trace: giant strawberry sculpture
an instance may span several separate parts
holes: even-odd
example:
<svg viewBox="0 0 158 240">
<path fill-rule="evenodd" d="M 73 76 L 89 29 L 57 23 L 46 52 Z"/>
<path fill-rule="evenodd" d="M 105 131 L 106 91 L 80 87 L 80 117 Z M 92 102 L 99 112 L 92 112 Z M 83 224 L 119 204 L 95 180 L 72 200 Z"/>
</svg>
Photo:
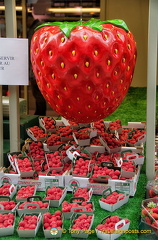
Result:
<svg viewBox="0 0 158 240">
<path fill-rule="evenodd" d="M 114 112 L 124 99 L 131 83 L 134 71 L 136 60 L 136 44 L 133 36 L 124 21 L 118 19 L 101 22 L 100 20 L 92 19 L 87 22 L 58 22 L 46 23 L 37 28 L 31 40 L 31 57 L 32 67 L 40 90 L 43 95 L 52 108 L 59 114 L 69 120 L 80 123 L 86 123 L 96 121 L 104 118 Z"/>
</svg>

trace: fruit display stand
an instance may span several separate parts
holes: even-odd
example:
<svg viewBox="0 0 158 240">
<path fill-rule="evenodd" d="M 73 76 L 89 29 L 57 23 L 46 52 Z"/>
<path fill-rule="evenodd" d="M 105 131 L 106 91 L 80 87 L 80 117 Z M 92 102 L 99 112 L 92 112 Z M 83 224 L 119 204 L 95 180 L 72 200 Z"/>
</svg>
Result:
<svg viewBox="0 0 158 240">
<path fill-rule="evenodd" d="M 58 210 L 62 212 L 63 210 L 63 217 L 64 226 L 61 235 L 61 230 L 56 232 L 61 238 L 65 239 L 69 239 L 73 238 L 70 223 L 70 217 L 73 216 L 73 212 L 70 212 L 70 216 L 64 216 L 64 212 L 62 203 L 67 202 L 68 204 L 71 198 L 75 198 L 75 203 L 77 203 L 76 200 L 80 200 L 80 196 L 76 194 L 80 184 L 80 194 L 84 197 L 87 197 L 83 195 L 88 191 L 81 191 L 87 186 L 89 190 L 88 193 L 88 201 L 90 201 L 85 204 L 92 206 L 92 211 L 85 211 L 84 207 L 87 206 L 82 206 L 82 201 L 78 208 L 74 209 L 74 212 L 82 210 L 84 214 L 90 213 L 94 215 L 93 223 L 89 232 L 91 234 L 85 235 L 90 239 L 97 239 L 95 228 L 100 222 L 104 218 L 108 215 L 108 211 L 100 207 L 99 201 L 101 197 L 103 190 L 111 187 L 111 191 L 118 190 L 125 190 L 125 194 L 130 193 L 130 196 L 127 203 L 114 211 L 112 214 L 117 214 L 123 218 L 129 218 L 131 223 L 130 225 L 131 229 L 138 229 L 138 224 L 140 215 L 137 216 L 135 226 L 133 220 L 138 213 L 138 208 L 141 211 L 140 203 L 145 193 L 145 188 L 146 178 L 144 173 L 144 169 L 145 165 L 137 165 L 137 172 L 134 173 L 134 178 L 125 180 L 113 179 L 108 178 L 108 184 L 105 182 L 89 182 L 89 177 L 80 176 L 79 177 L 71 175 L 71 171 L 68 170 L 65 174 L 53 176 L 35 176 L 35 179 L 24 178 L 20 177 L 20 174 L 15 174 L 15 172 L 8 169 L 8 172 L 3 171 L 3 167 L 0 172 L 0 176 L 1 182 L 5 183 L 9 181 L 16 183 L 19 186 L 36 186 L 36 191 L 33 195 L 37 196 L 41 196 L 42 201 L 52 201 L 45 198 L 52 192 L 47 189 L 55 189 L 59 187 L 66 190 L 59 200 L 57 205 L 52 206 L 50 204 L 48 212 L 52 214 Z M 92 157 L 93 167 L 94 161 L 94 157 L 97 146 L 85 146 L 86 151 L 82 152 L 83 149 L 79 149 L 75 146 L 71 147 L 71 151 L 78 153 L 71 155 L 72 160 L 70 160 L 73 164 L 74 158 L 78 159 L 79 155 L 88 156 L 89 162 Z M 41 239 L 45 237 L 45 230 L 41 224 L 35 238 L 37 239 Z M 123 150 L 126 150 L 129 148 L 134 152 L 143 154 L 144 150 L 143 143 L 139 148 L 135 147 L 128 147 Z M 18 239 L 17 225 L 19 221 L 18 211 L 16 210 L 17 214 L 16 219 L 15 230 L 12 239 Z M 22 198 L 18 199 L 15 195 L 13 199 L 20 205 L 21 200 L 27 202 L 26 198 L 22 200 Z M 118 162 L 114 161 L 112 165 L 108 163 L 107 164 L 110 168 L 110 172 L 114 168 L 113 164 Z M 128 239 L 125 237 L 130 237 L 130 234 L 120 236 L 120 239 Z M 98 159 L 96 156 L 96 161 L 101 161 L 101 152 Z M 115 171 L 120 171 L 120 167 L 116 167 Z M 72 181 L 68 182 L 66 181 L 70 176 Z M 26 148 L 26 154 L 29 153 L 29 148 Z M 47 234 L 50 236 L 51 232 L 47 230 Z M 129 123 L 130 127 L 135 126 L 136 123 L 132 125 Z M 35 148 L 36 150 L 37 145 L 33 144 Z M 116 155 L 121 157 L 121 153 Z M 62 122 L 59 119 L 57 123 Z M 112 156 L 117 153 L 112 153 L 111 157 Z M 124 161 L 118 161 L 121 164 Z M 49 150 L 44 153 L 48 154 Z M 110 156 L 109 152 L 105 153 Z M 143 129 L 145 125 L 141 125 Z M 43 159 L 47 165 L 47 161 Z M 62 177 L 62 181 L 58 180 Z M 40 209 L 36 209 L 36 211 L 40 211 Z M 24 209 L 26 214 L 27 209 Z M 70 152 L 66 150 L 69 155 Z M 64 165 L 68 163 L 65 161 Z M 129 212 L 129 205 L 131 210 Z M 129 160 L 132 163 L 133 165 L 133 161 Z M 74 238 L 77 238 L 76 234 Z M 54 230 L 52 233 L 55 234 Z M 139 127 L 141 126 L 137 123 Z M 59 171 L 57 174 L 61 173 Z M 142 187 L 144 183 L 144 188 Z M 83 167 L 86 168 L 86 165 Z M 82 174 L 82 171 L 79 173 Z M 114 160 L 118 160 L 114 158 Z M 83 185 L 81 184 L 83 181 Z M 133 206 L 131 209 L 131 205 Z M 65 150 L 64 155 L 65 157 Z"/>
</svg>

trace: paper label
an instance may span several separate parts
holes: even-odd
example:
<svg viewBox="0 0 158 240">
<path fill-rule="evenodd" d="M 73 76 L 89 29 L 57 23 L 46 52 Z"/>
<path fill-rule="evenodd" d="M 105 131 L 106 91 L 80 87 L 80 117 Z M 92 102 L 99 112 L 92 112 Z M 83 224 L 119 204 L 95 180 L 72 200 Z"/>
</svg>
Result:
<svg viewBox="0 0 158 240">
<path fill-rule="evenodd" d="M 28 72 L 28 39 L 12 38 L 0 38 L 0 84 L 3 85 L 28 85 L 29 81 Z"/>
</svg>

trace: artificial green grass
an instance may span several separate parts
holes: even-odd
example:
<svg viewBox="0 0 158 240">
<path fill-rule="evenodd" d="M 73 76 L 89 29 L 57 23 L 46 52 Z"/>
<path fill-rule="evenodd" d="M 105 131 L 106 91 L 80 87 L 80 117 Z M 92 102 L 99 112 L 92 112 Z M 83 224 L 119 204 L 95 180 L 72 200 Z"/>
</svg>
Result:
<svg viewBox="0 0 158 240">
<path fill-rule="evenodd" d="M 142 168 L 137 187 L 137 190 L 134 197 L 130 197 L 129 202 L 117 210 L 111 213 L 100 208 L 98 200 L 102 196 L 93 195 L 91 201 L 93 201 L 95 206 L 95 213 L 94 222 L 92 228 L 93 231 L 98 224 L 99 224 L 102 219 L 109 215 L 117 215 L 124 218 L 129 218 L 130 222 L 130 226 L 129 230 L 139 230 L 139 226 L 141 210 L 141 203 L 144 198 L 145 200 L 145 195 L 146 191 L 145 187 L 147 182 L 145 171 L 145 163 Z M 129 122 L 137 122 L 146 121 L 146 92 L 147 88 L 137 88 L 131 87 L 129 90 L 127 95 L 122 103 L 116 111 L 105 119 L 105 121 L 113 121 L 119 118 L 124 126 Z M 135 240 L 139 239 L 138 233 L 129 233 L 123 235 L 119 237 L 119 240 Z M 64 220 L 64 227 L 67 231 L 67 233 L 63 233 L 62 239 L 67 240 L 72 239 L 68 229 L 70 228 L 70 220 Z M 16 221 L 15 232 L 13 236 L 1 237 L 1 240 L 17 240 L 18 236 L 16 230 L 19 217 L 17 217 Z M 34 238 L 35 240 L 44 239 L 42 228 L 41 227 L 36 237 Z M 92 239 L 94 240 L 98 238 L 95 233 L 89 235 L 88 239 Z M 51 208 L 50 211 L 52 213 L 59 209 L 61 210 L 61 206 L 58 208 Z M 68 193 L 65 200 L 69 201 L 72 195 Z M 44 193 L 40 192 L 39 193 L 42 197 Z M 80 238 L 75 238 L 77 240 Z M 158 107 L 158 100 L 157 105 Z"/>
<path fill-rule="evenodd" d="M 146 108 L 147 100 L 146 102 L 147 94 L 147 88 L 145 87 L 140 88 L 134 87 L 130 87 L 128 92 L 126 96 L 121 104 L 116 110 L 115 112 L 114 112 L 109 116 L 105 118 L 105 121 L 112 121 L 119 118 L 121 121 L 123 125 L 127 125 L 128 122 L 137 122 L 146 121 Z"/>
<path fill-rule="evenodd" d="M 105 210 L 101 209 L 99 203 L 99 199 L 102 197 L 99 195 L 93 195 L 91 199 L 91 201 L 93 201 L 95 208 L 95 213 L 94 222 L 92 227 L 93 233 L 89 235 L 88 239 L 94 239 L 92 240 L 98 239 L 94 230 L 96 226 L 100 223 L 102 219 L 109 215 L 115 216 L 115 215 L 119 216 L 123 218 L 128 218 L 130 221 L 130 226 L 129 230 L 139 230 L 139 224 L 141 209 L 141 203 L 145 196 L 146 177 L 145 173 L 141 173 L 139 179 L 137 187 L 137 190 L 134 197 L 130 197 L 128 203 L 124 205 L 120 208 L 111 213 Z M 62 239 L 66 240 L 73 239 L 69 231 L 70 227 L 70 220 L 65 219 L 64 222 L 64 228 L 67 232 L 62 234 Z M 119 237 L 120 240 L 137 240 L 138 238 L 138 234 L 136 233 L 128 233 L 130 234 L 125 234 Z M 15 231 L 13 236 L 11 236 L 1 237 L 1 240 L 15 240 L 19 239 L 16 229 L 18 224 L 19 218 L 17 215 L 16 220 Z M 45 239 L 44 238 L 44 236 L 43 231 L 41 226 L 35 238 L 35 240 Z M 57 210 L 61 210 L 61 206 L 57 208 L 50 208 L 50 212 L 53 213 Z M 65 200 L 69 201 L 72 196 L 72 193 L 68 193 L 65 199 Z M 36 196 L 37 195 L 41 195 L 39 196 L 44 197 L 44 192 L 37 192 Z M 76 238 L 76 240 L 79 240 L 79 238 Z M 24 239 L 28 239 L 26 238 L 21 238 Z"/>
</svg>

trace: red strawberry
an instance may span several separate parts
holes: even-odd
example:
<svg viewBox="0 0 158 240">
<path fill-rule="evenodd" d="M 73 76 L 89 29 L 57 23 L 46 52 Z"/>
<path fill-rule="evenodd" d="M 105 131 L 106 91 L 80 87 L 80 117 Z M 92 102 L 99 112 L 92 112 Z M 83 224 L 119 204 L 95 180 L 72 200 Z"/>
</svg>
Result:
<svg viewBox="0 0 158 240">
<path fill-rule="evenodd" d="M 64 22 L 46 23 L 40 26 L 34 34 L 31 43 L 31 58 L 32 66 L 38 86 L 46 100 L 55 111 L 62 116 L 71 121 L 81 123 L 87 123 L 97 121 L 106 117 L 116 110 L 123 100 L 128 90 L 132 80 L 136 59 L 136 44 L 133 36 L 123 21 L 118 19 L 114 20 L 102 22 L 98 20 L 92 19 L 87 22 Z"/>
</svg>

